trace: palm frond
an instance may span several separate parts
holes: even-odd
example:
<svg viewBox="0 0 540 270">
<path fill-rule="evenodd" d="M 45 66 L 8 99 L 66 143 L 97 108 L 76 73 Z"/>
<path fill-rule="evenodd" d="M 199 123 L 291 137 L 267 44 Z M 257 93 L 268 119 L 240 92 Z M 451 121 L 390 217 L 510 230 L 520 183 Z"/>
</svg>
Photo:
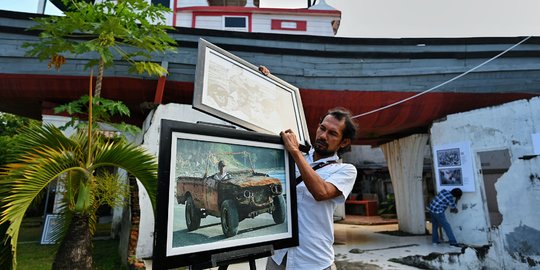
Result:
<svg viewBox="0 0 540 270">
<path fill-rule="evenodd" d="M 95 231 L 96 217 L 96 209 L 102 204 L 115 204 L 114 195 L 103 191 L 113 186 L 111 181 L 103 180 L 104 175 L 96 174 L 97 170 L 103 167 L 113 167 L 123 169 L 137 178 L 148 192 L 152 204 L 155 210 L 155 205 L 157 189 L 157 163 L 155 157 L 142 148 L 128 143 L 124 140 L 109 138 L 98 132 L 93 132 L 91 144 L 88 137 L 87 131 L 81 130 L 69 138 L 64 135 L 59 129 L 51 125 L 27 128 L 16 140 L 13 162 L 5 166 L 0 172 L 0 204 L 3 208 L 0 214 L 0 225 L 8 226 L 4 241 L 8 241 L 11 245 L 11 254 L 2 255 L 1 261 L 13 256 L 13 267 L 15 267 L 18 235 L 23 217 L 31 204 L 52 181 L 58 178 L 64 188 L 63 194 L 66 212 L 85 216 L 89 218 L 91 234 Z"/>
<path fill-rule="evenodd" d="M 31 127 L 25 130 L 17 139 L 14 145 L 15 151 L 14 162 L 6 165 L 4 170 L 0 170 L 0 201 L 3 208 L 0 214 L 0 224 L 9 224 L 4 240 L 10 242 L 13 261 L 15 267 L 18 236 L 23 217 L 31 204 L 49 184 L 62 174 L 71 170 L 84 171 L 80 164 L 77 144 L 67 138 L 56 128 L 52 126 L 44 126 L 42 127 Z"/>
<path fill-rule="evenodd" d="M 130 195 L 129 186 L 126 181 L 122 181 L 117 173 L 113 173 L 106 171 L 95 177 L 96 190 L 95 195 L 96 195 L 95 202 L 98 206 L 103 205 L 107 205 L 113 208 L 118 207 L 123 208 L 127 203 L 127 199 Z"/>
<path fill-rule="evenodd" d="M 155 203 L 157 190 L 157 163 L 155 157 L 141 147 L 126 143 L 122 141 L 112 141 L 105 144 L 100 147 L 96 147 L 94 154 L 94 167 L 112 166 L 123 169 L 136 177 L 147 191 L 153 206 L 155 207 Z"/>
<path fill-rule="evenodd" d="M 74 141 L 64 135 L 61 130 L 51 125 L 45 125 L 43 126 L 36 126 L 24 128 L 21 132 L 22 136 L 18 136 L 14 144 L 17 153 L 21 154 L 32 155 L 44 150 L 44 148 L 59 149 L 73 149 L 77 147 Z"/>
</svg>

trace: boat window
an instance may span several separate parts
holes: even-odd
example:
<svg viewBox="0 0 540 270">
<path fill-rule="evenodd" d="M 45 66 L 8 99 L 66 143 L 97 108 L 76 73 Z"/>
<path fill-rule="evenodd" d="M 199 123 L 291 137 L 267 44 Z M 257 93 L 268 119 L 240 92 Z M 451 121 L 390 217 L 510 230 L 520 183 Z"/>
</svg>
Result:
<svg viewBox="0 0 540 270">
<path fill-rule="evenodd" d="M 224 19 L 224 29 L 228 30 L 243 31 L 247 31 L 247 17 L 243 16 L 225 16 Z"/>
</svg>

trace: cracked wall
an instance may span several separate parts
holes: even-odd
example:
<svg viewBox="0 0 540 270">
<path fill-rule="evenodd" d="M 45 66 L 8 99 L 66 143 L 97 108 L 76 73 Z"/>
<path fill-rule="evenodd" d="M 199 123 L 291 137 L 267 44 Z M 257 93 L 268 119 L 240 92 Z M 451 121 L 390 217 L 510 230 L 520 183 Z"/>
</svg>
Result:
<svg viewBox="0 0 540 270">
<path fill-rule="evenodd" d="M 540 203 L 540 156 L 532 157 L 533 149 L 531 134 L 540 132 L 540 97 L 529 100 L 521 100 L 497 106 L 451 115 L 433 125 L 431 129 L 431 146 L 460 142 L 470 142 L 474 169 L 475 192 L 465 192 L 459 204 L 460 213 L 456 215 L 447 215 L 458 241 L 469 245 L 490 247 L 486 255 L 489 260 L 493 260 L 506 269 L 540 269 L 540 215 L 537 207 Z M 500 226 L 491 226 L 490 221 L 483 178 L 480 170 L 481 166 L 478 152 L 509 149 L 511 163 L 510 168 L 499 177 L 495 184 L 497 202 L 502 219 Z M 468 264 L 462 260 L 480 260 L 475 256 L 467 257 L 463 254 L 458 256 L 464 266 Z"/>
</svg>

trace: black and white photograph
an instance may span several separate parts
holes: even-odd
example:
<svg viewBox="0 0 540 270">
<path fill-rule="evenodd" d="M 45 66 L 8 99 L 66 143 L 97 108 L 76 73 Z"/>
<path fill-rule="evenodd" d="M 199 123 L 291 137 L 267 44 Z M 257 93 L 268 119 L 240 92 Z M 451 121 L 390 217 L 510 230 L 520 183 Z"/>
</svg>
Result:
<svg viewBox="0 0 540 270">
<path fill-rule="evenodd" d="M 441 182 L 441 186 L 463 186 L 463 183 L 462 172 L 461 168 L 446 168 L 444 169 L 439 169 L 439 177 Z"/>
<path fill-rule="evenodd" d="M 162 125 L 162 137 L 166 137 L 160 144 L 160 160 L 159 179 L 158 200 L 158 215 L 156 219 L 157 245 L 155 249 L 158 256 L 186 258 L 196 258 L 199 254 L 200 260 L 208 260 L 211 254 L 248 246 L 267 245 L 278 247 L 294 245 L 296 237 L 295 227 L 296 217 L 295 212 L 294 187 L 291 183 L 292 163 L 278 136 L 249 132 L 220 127 L 163 120 Z M 184 265 L 193 264 L 188 259 L 179 263 Z"/>
<path fill-rule="evenodd" d="M 461 166 L 460 148 L 454 148 L 452 149 L 437 150 L 437 159 L 439 167 L 460 166 Z"/>
</svg>

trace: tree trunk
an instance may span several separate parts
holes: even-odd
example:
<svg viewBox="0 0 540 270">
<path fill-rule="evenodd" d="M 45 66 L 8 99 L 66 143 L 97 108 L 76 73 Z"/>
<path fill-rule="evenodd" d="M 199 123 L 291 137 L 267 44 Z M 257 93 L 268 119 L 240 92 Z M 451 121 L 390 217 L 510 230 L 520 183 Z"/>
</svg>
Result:
<svg viewBox="0 0 540 270">
<path fill-rule="evenodd" d="M 102 82 L 103 78 L 104 70 L 104 62 L 102 58 L 100 58 L 98 66 L 98 75 L 96 81 L 96 85 L 95 90 L 94 97 L 101 97 Z"/>
<path fill-rule="evenodd" d="M 89 218 L 86 216 L 82 216 L 78 214 L 75 214 L 69 227 L 65 237 L 62 241 L 56 254 L 52 267 L 53 270 L 92 270 L 92 241 L 89 226 Z"/>
</svg>

